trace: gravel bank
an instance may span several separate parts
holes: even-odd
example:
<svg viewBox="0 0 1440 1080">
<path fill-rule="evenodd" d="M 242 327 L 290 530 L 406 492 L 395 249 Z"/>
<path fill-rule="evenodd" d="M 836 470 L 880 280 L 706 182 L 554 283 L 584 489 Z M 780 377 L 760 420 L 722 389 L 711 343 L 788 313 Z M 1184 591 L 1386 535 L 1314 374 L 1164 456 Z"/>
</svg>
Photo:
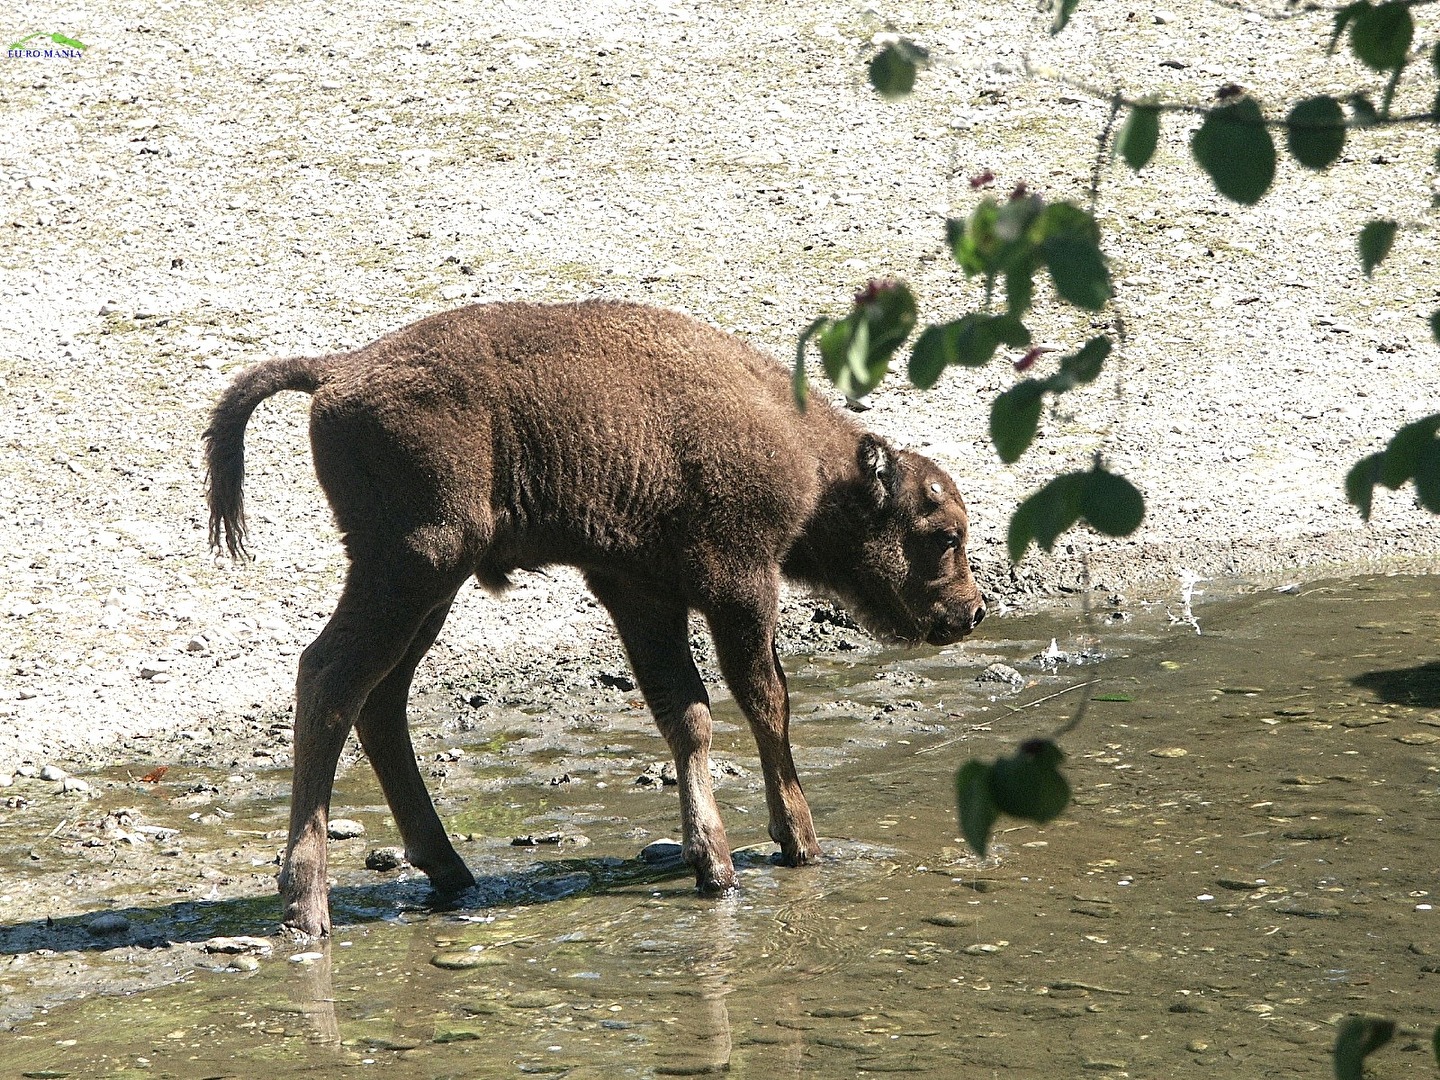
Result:
<svg viewBox="0 0 1440 1080">
<path fill-rule="evenodd" d="M 1086 93 L 1024 76 L 1025 54 L 1085 83 L 1201 101 L 1231 80 L 1272 104 L 1365 76 L 1323 56 L 1328 14 L 1268 19 L 1218 5 L 1170 4 L 1171 13 L 1087 0 L 1070 31 L 1052 42 L 1032 4 L 915 4 L 883 14 L 954 62 L 926 74 L 912 100 L 886 106 L 864 87 L 861 59 L 881 22 L 848 6 L 823 4 L 434 3 L 415 15 L 372 4 L 283 3 L 256 10 L 120 2 L 72 27 L 38 4 L 21 3 L 10 29 L 70 33 L 90 46 L 81 59 L 0 63 L 9 134 L 1 151 L 0 356 L 0 605 L 8 656 L 0 680 L 0 779 L 25 762 L 87 766 L 132 757 L 122 743 L 159 733 L 220 757 L 284 719 L 296 655 L 324 623 L 343 573 L 339 549 L 308 463 L 302 397 L 277 398 L 258 414 L 247 439 L 255 564 L 236 568 L 206 553 L 199 440 L 207 409 L 231 372 L 260 357 L 351 348 L 432 311 L 480 299 L 622 297 L 686 310 L 789 358 L 797 331 L 872 276 L 905 276 L 933 319 L 954 317 L 976 298 L 941 250 L 944 217 L 974 205 L 966 177 L 992 169 L 1000 192 L 1022 180 L 1051 197 L 1081 197 L 1106 106 Z M 873 395 L 870 426 L 949 465 L 972 504 L 981 574 L 1019 603 L 1076 584 L 1085 552 L 1097 587 L 1168 592 L 1182 567 L 1212 578 L 1314 573 L 1342 564 L 1427 560 L 1437 551 L 1435 524 L 1403 493 L 1377 497 L 1377 526 L 1363 527 L 1339 490 L 1347 466 L 1440 400 L 1440 375 L 1424 323 L 1440 285 L 1427 232 L 1404 232 L 1373 285 L 1360 277 L 1352 243 L 1371 216 L 1419 221 L 1435 178 L 1428 144 L 1395 131 L 1363 132 L 1334 174 L 1313 176 L 1282 163 L 1278 190 L 1254 209 L 1219 203 L 1183 159 L 1184 134 L 1172 120 L 1155 163 L 1141 178 L 1109 173 L 1099 205 L 1128 338 L 1113 372 L 1045 418 L 1037 445 L 1014 469 L 998 465 L 986 433 L 989 399 L 1014 378 L 1007 364 L 948 374 L 930 395 L 891 382 Z M 568 572 L 529 576 L 505 603 L 465 594 L 419 685 L 522 683 L 577 663 L 618 671 L 622 660 L 599 613 Z M 1031 558 L 1013 575 L 1003 556 L 1003 528 L 1017 501 L 1055 470 L 1080 467 L 1099 448 L 1146 493 L 1150 514 L 1133 539 L 1070 537 L 1054 559 Z M 788 613 L 793 648 L 859 640 L 799 598 Z M 1069 345 L 1089 333 L 1088 320 L 1042 306 L 1036 336 Z"/>
</svg>

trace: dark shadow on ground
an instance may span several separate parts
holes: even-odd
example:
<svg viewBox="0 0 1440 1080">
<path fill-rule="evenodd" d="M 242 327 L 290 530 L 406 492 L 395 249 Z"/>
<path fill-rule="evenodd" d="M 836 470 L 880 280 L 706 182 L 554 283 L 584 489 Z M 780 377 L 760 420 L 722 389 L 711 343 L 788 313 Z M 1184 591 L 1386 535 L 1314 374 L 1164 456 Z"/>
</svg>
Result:
<svg viewBox="0 0 1440 1080">
<path fill-rule="evenodd" d="M 1440 662 L 1432 661 L 1415 667 L 1368 672 L 1352 679 L 1352 684 L 1373 691 L 1382 702 L 1429 708 L 1440 708 Z"/>
<path fill-rule="evenodd" d="M 602 857 L 545 861 L 527 872 L 479 878 L 476 885 L 458 896 L 441 898 L 421 875 L 397 877 L 371 885 L 338 886 L 330 891 L 330 902 L 334 931 L 338 936 L 346 927 L 401 918 L 407 914 L 460 912 L 546 903 L 587 893 L 622 893 L 632 890 L 654 891 L 660 884 L 677 893 L 693 890 L 692 871 L 677 860 L 654 866 L 634 860 Z M 0 926 L 0 955 L 15 955 L 39 951 L 104 951 L 128 948 L 168 948 L 175 944 L 198 943 L 217 936 L 259 936 L 279 940 L 280 901 L 276 894 L 212 901 L 183 900 L 164 905 L 120 907 L 57 919 L 45 918 Z M 98 932 L 91 925 L 104 915 L 116 929 Z M 113 916 L 123 917 L 123 926 Z"/>
</svg>

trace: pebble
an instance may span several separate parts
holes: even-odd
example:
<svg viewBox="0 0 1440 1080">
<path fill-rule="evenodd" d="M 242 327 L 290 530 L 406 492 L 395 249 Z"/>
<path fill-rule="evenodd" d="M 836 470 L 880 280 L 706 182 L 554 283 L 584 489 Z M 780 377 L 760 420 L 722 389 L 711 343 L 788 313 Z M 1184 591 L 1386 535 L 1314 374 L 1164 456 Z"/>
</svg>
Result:
<svg viewBox="0 0 1440 1080">
<path fill-rule="evenodd" d="M 231 970 L 246 972 L 251 972 L 259 969 L 261 963 L 254 955 L 241 954 L 232 957 L 227 966 Z"/>
<path fill-rule="evenodd" d="M 353 819 L 343 818 L 336 818 L 329 821 L 327 831 L 329 838 L 335 840 L 344 840 L 356 838 L 365 835 L 365 829 L 362 823 Z"/>
<path fill-rule="evenodd" d="M 1415 732 L 1397 736 L 1394 739 L 1406 745 L 1418 746 L 1431 745 L 1440 742 L 1440 734 L 1425 732 Z"/>
<path fill-rule="evenodd" d="M 963 951 L 968 955 L 988 955 L 998 953 L 1007 943 L 977 943 L 966 947 Z"/>
<path fill-rule="evenodd" d="M 297 964 L 307 965 L 324 958 L 325 953 L 316 951 L 293 954 L 288 957 L 289 962 Z"/>
<path fill-rule="evenodd" d="M 483 967 L 503 966 L 506 962 L 503 956 L 492 951 L 452 951 L 438 953 L 429 961 L 432 965 L 445 970 L 462 970 Z"/>
<path fill-rule="evenodd" d="M 384 847 L 371 850 L 366 856 L 365 865 L 367 869 L 378 872 L 386 872 L 398 869 L 405 861 L 403 849 L 396 847 Z"/>
<path fill-rule="evenodd" d="M 218 936 L 205 941 L 203 947 L 207 953 L 232 954 L 258 953 L 267 954 L 273 950 L 273 945 L 267 938 L 247 936 Z"/>
<path fill-rule="evenodd" d="M 47 764 L 39 772 L 39 779 L 46 781 L 62 781 L 68 778 L 69 774 L 66 770 L 54 765 Z"/>
<path fill-rule="evenodd" d="M 1184 757 L 1188 755 L 1188 750 L 1180 747 L 1169 747 L 1153 749 L 1148 752 L 1149 756 L 1166 759 L 1175 759 Z"/>
<path fill-rule="evenodd" d="M 649 865 L 661 865 L 679 861 L 683 855 L 683 851 L 681 843 L 669 838 L 655 840 L 647 845 L 640 851 L 640 859 Z"/>
<path fill-rule="evenodd" d="M 946 912 L 940 912 L 922 918 L 924 922 L 935 926 L 951 928 L 968 927 L 975 925 L 978 921 L 978 916 Z"/>
<path fill-rule="evenodd" d="M 1024 678 L 1016 669 L 1002 663 L 992 663 L 982 670 L 976 677 L 976 682 L 988 682 L 1005 683 L 1017 688 L 1023 684 Z"/>
<path fill-rule="evenodd" d="M 130 921 L 123 915 L 116 913 L 106 913 L 96 917 L 87 924 L 87 928 L 91 933 L 99 935 L 112 935 L 126 932 L 130 927 Z"/>
<path fill-rule="evenodd" d="M 530 834 L 513 837 L 510 842 L 512 846 L 531 847 L 546 845 L 559 845 L 563 839 L 563 835 L 559 832 L 544 834 Z"/>
<path fill-rule="evenodd" d="M 63 794 L 89 794 L 92 790 L 91 785 L 83 779 L 72 777 L 68 777 L 63 780 L 60 792 Z"/>
</svg>

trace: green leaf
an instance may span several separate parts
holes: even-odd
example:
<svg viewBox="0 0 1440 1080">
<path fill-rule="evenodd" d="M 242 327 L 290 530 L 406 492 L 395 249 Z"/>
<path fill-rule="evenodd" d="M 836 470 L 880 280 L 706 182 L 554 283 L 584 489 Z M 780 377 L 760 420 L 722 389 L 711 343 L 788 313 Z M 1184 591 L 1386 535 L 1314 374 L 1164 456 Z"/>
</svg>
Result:
<svg viewBox="0 0 1440 1080">
<path fill-rule="evenodd" d="M 970 314 L 948 325 L 952 327 L 953 345 L 955 358 L 952 362 L 971 367 L 982 366 L 990 360 L 999 343 L 994 333 L 993 318 L 983 314 Z"/>
<path fill-rule="evenodd" d="M 1383 452 L 1370 455 L 1355 464 L 1347 475 L 1345 485 L 1347 500 L 1356 507 L 1364 520 L 1369 520 L 1371 513 L 1374 486 L 1379 481 L 1380 469 L 1384 456 Z"/>
<path fill-rule="evenodd" d="M 1332 34 L 1327 46 L 1327 55 L 1332 55 L 1340 37 L 1344 32 L 1348 24 L 1359 14 L 1370 7 L 1368 0 L 1358 0 L 1337 11 L 1334 20 Z"/>
<path fill-rule="evenodd" d="M 1366 224 L 1359 233 L 1358 246 L 1363 270 L 1367 277 L 1371 275 L 1374 268 L 1380 264 L 1389 254 L 1398 228 L 1398 223 L 1389 220 L 1377 219 Z"/>
<path fill-rule="evenodd" d="M 1019 318 L 1012 314 L 1001 314 L 990 317 L 989 333 L 1001 343 L 1012 348 L 1024 348 L 1031 344 L 1031 335 L 1028 329 Z"/>
<path fill-rule="evenodd" d="M 1088 241 L 1098 246 L 1100 239 L 1099 227 L 1094 218 L 1089 212 L 1070 202 L 1057 202 L 1046 206 L 1036 219 L 1031 232 L 1035 243 L 1039 244 L 1052 238 L 1067 237 Z"/>
<path fill-rule="evenodd" d="M 1228 199 L 1247 205 L 1255 204 L 1268 190 L 1274 178 L 1276 165 L 1275 148 L 1258 105 L 1252 98 L 1244 97 L 1237 101 L 1211 109 L 1192 138 L 1191 147 L 1193 156 L 1212 180 L 1217 190 Z"/>
<path fill-rule="evenodd" d="M 1334 163 L 1342 154 L 1347 132 L 1344 123 L 1344 115 L 1340 103 L 1332 97 L 1322 95 L 1298 102 L 1287 116 L 1286 127 L 1287 148 L 1292 156 L 1307 168 L 1321 170 Z"/>
<path fill-rule="evenodd" d="M 969 277 L 983 274 L 992 276 L 1000 271 L 995 256 L 1001 244 L 995 230 L 999 207 L 993 198 L 987 196 L 964 221 L 951 221 L 947 223 L 947 234 L 955 260 Z"/>
<path fill-rule="evenodd" d="M 828 323 L 820 333 L 818 341 L 827 376 L 851 400 L 862 397 L 875 388 L 888 372 L 891 358 L 913 329 L 916 316 L 916 304 L 912 293 L 904 283 L 874 281 L 857 297 L 851 312 L 842 320 Z"/>
<path fill-rule="evenodd" d="M 1385 72 L 1397 70 L 1404 65 L 1414 34 L 1414 23 L 1407 0 L 1391 0 L 1376 6 L 1367 5 L 1355 15 L 1350 32 L 1351 49 L 1356 58 L 1374 71 Z"/>
<path fill-rule="evenodd" d="M 996 397 L 992 407 L 990 421 L 990 434 L 1002 461 L 1007 464 L 1014 464 L 1035 437 L 1043 401 L 1043 385 L 1033 379 L 1027 379 Z"/>
<path fill-rule="evenodd" d="M 1138 172 L 1149 163 L 1158 145 L 1159 129 L 1159 109 L 1149 105 L 1136 105 L 1131 111 L 1116 140 L 1116 151 L 1134 171 Z"/>
<path fill-rule="evenodd" d="M 868 68 L 869 82 L 881 96 L 893 100 L 907 95 L 913 90 L 918 66 L 927 57 L 924 50 L 908 41 L 904 40 L 885 46 L 872 60 Z"/>
<path fill-rule="evenodd" d="M 1336 1080 L 1362 1080 L 1364 1059 L 1371 1053 L 1383 1047 L 1393 1038 L 1396 1026 L 1394 1021 L 1377 1017 L 1359 1016 L 1349 1016 L 1339 1027 L 1333 1053 L 1333 1063 Z"/>
<path fill-rule="evenodd" d="M 1061 358 L 1059 372 L 1050 381 L 1048 388 L 1055 392 L 1064 392 L 1079 384 L 1088 384 L 1098 377 L 1112 349 L 1112 344 L 1108 336 L 1100 335 L 1089 340 L 1076 352 Z"/>
<path fill-rule="evenodd" d="M 980 761 L 972 759 L 959 770 L 956 777 L 956 795 L 962 834 L 975 852 L 982 857 L 986 854 L 991 830 L 999 815 L 990 795 L 990 766 Z"/>
<path fill-rule="evenodd" d="M 1052 551 L 1055 540 L 1077 522 L 1080 516 L 1080 502 L 1086 474 L 1072 473 L 1058 476 L 1022 502 L 1011 519 L 1007 537 L 1007 549 L 1011 559 L 1017 562 L 1023 557 L 1031 541 L 1036 542 L 1044 551 Z"/>
<path fill-rule="evenodd" d="M 89 47 L 81 42 L 60 33 L 53 33 L 50 36 L 53 43 L 83 50 Z"/>
<path fill-rule="evenodd" d="M 1115 702 L 1120 703 L 1133 701 L 1133 696 L 1126 694 L 1117 692 L 1094 694 L 1091 701 L 1104 702 Z"/>
<path fill-rule="evenodd" d="M 1034 739 L 1023 743 L 1015 755 L 997 760 L 990 768 L 989 779 L 990 798 L 997 809 L 1014 817 L 1043 824 L 1059 816 L 1069 804 L 1070 786 L 1058 769 L 1065 756 L 1054 743 L 1047 739 Z"/>
<path fill-rule="evenodd" d="M 1023 260 L 1023 264 L 1011 266 L 1006 273 L 1006 308 L 1009 315 L 1018 319 L 1028 312 L 1033 303 L 1034 285 L 1033 275 L 1037 267 L 1033 260 Z"/>
<path fill-rule="evenodd" d="M 946 367 L 953 362 L 953 348 L 949 346 L 947 327 L 938 325 L 927 326 L 921 334 L 913 347 L 908 366 L 908 373 L 911 383 L 921 389 L 929 389 L 934 386 Z"/>
<path fill-rule="evenodd" d="M 1145 509 L 1144 501 L 1139 491 L 1125 478 L 1096 467 L 1093 471 L 1084 475 L 1084 486 L 1080 498 L 1081 515 L 1096 531 L 1109 536 L 1125 536 L 1135 531 L 1143 520 Z"/>
<path fill-rule="evenodd" d="M 1070 18 L 1078 5 L 1078 0 L 1054 0 L 1055 14 L 1051 29 L 1052 36 L 1059 34 L 1068 24 Z"/>
<path fill-rule="evenodd" d="M 1098 246 L 1088 239 L 1067 235 L 1047 239 L 1040 248 L 1058 295 L 1084 310 L 1099 311 L 1112 296 L 1108 271 Z"/>
<path fill-rule="evenodd" d="M 813 336 L 828 325 L 829 319 L 822 316 L 812 321 L 802 334 L 797 343 L 795 366 L 792 375 L 792 394 L 798 411 L 803 414 L 807 410 L 809 393 L 808 380 L 805 367 L 807 345 Z"/>
</svg>

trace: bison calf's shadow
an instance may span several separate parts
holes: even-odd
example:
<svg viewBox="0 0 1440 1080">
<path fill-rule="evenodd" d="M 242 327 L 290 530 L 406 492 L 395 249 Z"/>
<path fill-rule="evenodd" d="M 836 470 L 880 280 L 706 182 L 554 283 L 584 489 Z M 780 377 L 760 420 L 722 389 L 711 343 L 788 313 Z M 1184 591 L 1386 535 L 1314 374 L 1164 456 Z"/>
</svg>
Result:
<svg viewBox="0 0 1440 1080">
<path fill-rule="evenodd" d="M 733 889 L 735 868 L 709 780 L 709 699 L 689 650 L 686 619 L 693 609 L 708 621 L 723 676 L 758 742 L 772 836 L 784 862 L 800 866 L 821 851 L 789 749 L 789 698 L 774 639 L 781 576 L 835 596 L 881 639 L 944 645 L 966 637 L 986 612 L 964 554 L 968 524 L 964 502 L 948 474 L 922 455 L 894 448 L 819 400 L 798 414 L 782 366 L 731 336 L 676 313 L 620 303 L 488 304 L 431 316 L 353 352 L 260 362 L 238 375 L 215 406 L 206 435 L 211 543 L 244 557 L 243 438 L 248 417 L 263 400 L 284 389 L 311 393 L 310 435 L 316 471 L 343 537 L 350 567 L 336 612 L 300 659 L 296 691 L 293 789 L 287 850 L 279 880 L 286 926 L 310 936 L 329 933 L 325 829 L 338 755 L 353 724 L 403 837 L 407 857 L 443 895 L 465 890 L 475 880 L 446 835 L 417 767 L 405 717 L 414 670 L 439 633 L 457 591 L 470 575 L 495 594 L 506 589 L 511 571 L 564 563 L 578 568 L 615 623 L 640 688 L 673 754 L 679 782 L 684 857 L 706 894 Z"/>
</svg>

